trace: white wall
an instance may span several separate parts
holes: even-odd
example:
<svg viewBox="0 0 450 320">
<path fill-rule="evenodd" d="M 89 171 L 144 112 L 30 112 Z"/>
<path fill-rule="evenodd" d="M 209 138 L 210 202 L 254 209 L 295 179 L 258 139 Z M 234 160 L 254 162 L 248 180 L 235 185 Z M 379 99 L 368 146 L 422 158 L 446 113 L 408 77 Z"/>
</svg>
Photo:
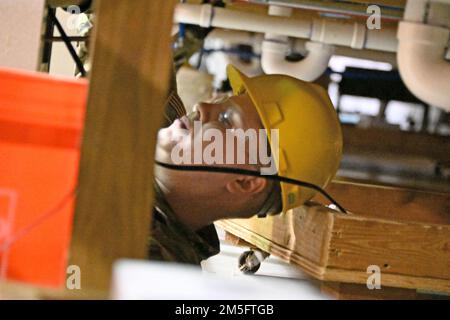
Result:
<svg viewBox="0 0 450 320">
<path fill-rule="evenodd" d="M 37 70 L 39 66 L 41 42 L 40 39 L 43 28 L 44 4 L 45 0 L 0 0 L 0 66 L 5 67 L 29 70 Z"/>
</svg>

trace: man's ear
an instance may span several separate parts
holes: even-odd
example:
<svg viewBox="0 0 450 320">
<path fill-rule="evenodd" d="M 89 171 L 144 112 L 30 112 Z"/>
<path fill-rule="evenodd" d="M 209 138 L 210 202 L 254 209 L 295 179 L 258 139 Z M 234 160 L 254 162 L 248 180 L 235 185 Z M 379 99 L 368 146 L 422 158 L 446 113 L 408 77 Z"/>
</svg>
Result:
<svg viewBox="0 0 450 320">
<path fill-rule="evenodd" d="M 240 176 L 237 178 L 229 181 L 226 186 L 227 190 L 231 193 L 238 194 L 256 194 L 263 191 L 267 185 L 267 180 L 263 178 L 259 177 L 245 176 Z"/>
</svg>

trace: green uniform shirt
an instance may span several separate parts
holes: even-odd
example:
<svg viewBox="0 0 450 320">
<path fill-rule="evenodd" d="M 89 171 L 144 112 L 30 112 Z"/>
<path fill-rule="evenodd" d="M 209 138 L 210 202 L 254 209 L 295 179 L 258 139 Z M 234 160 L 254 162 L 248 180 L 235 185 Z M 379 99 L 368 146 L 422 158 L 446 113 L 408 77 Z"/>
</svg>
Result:
<svg viewBox="0 0 450 320">
<path fill-rule="evenodd" d="M 219 241 L 214 226 L 210 225 L 196 232 L 191 231 L 188 227 L 182 224 L 165 199 L 161 190 L 155 181 L 155 194 L 151 234 L 149 244 L 149 256 L 151 260 L 158 260 L 182 263 L 195 264 L 200 264 L 201 261 L 219 253 L 220 249 Z M 172 80 L 170 93 L 166 103 L 165 116 L 165 127 L 173 121 L 186 113 L 184 106 L 176 91 L 175 76 Z"/>
</svg>

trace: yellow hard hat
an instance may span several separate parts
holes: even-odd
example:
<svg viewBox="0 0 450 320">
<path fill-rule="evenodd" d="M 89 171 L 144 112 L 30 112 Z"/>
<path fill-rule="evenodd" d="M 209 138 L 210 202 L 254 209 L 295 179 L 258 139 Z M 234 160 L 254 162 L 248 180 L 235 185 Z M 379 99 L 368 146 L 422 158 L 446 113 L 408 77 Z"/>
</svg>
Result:
<svg viewBox="0 0 450 320">
<path fill-rule="evenodd" d="M 278 175 L 311 183 L 324 189 L 337 172 L 342 154 L 342 133 L 337 114 L 325 90 L 316 84 L 310 83 L 285 75 L 263 75 L 250 78 L 246 76 L 233 66 L 228 64 L 227 72 L 233 92 L 237 95 L 247 92 L 254 103 L 266 132 L 273 152 L 274 146 L 272 142 L 270 129 L 278 129 L 278 161 L 277 165 Z M 301 205 L 315 195 L 316 191 L 287 183 L 281 182 L 282 212 Z"/>
</svg>

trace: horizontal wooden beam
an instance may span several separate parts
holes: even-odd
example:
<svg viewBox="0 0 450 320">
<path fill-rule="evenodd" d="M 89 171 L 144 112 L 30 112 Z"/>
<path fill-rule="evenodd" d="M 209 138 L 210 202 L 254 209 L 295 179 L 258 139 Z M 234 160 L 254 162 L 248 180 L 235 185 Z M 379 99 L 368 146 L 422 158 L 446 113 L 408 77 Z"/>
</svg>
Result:
<svg viewBox="0 0 450 320">
<path fill-rule="evenodd" d="M 341 205 L 352 212 L 378 218 L 402 221 L 414 221 L 426 223 L 441 224 L 446 224 L 450 225 L 450 193 L 418 190 L 419 189 L 397 187 L 378 184 L 374 184 L 353 182 L 348 180 L 344 181 L 334 180 L 326 189 Z M 313 200 L 326 205 L 331 203 L 322 196 L 318 194 Z"/>
<path fill-rule="evenodd" d="M 265 251 L 277 256 L 288 262 L 296 265 L 317 279 L 327 281 L 365 284 L 368 277 L 367 268 L 372 265 L 380 266 L 382 286 L 425 290 L 439 292 L 450 292 L 450 225 L 393 220 L 353 214 L 346 215 L 317 204 L 310 204 L 290 211 L 286 214 L 262 219 L 258 218 L 246 219 L 222 220 L 216 224 L 220 227 Z"/>
<path fill-rule="evenodd" d="M 103 291 L 79 290 L 73 290 L 71 291 L 63 289 L 44 288 L 35 286 L 22 282 L 4 281 L 0 281 L 0 300 L 104 300 L 109 298 L 109 292 Z"/>
<path fill-rule="evenodd" d="M 432 159 L 438 161 L 449 161 L 450 147 L 450 137 L 423 133 L 407 132 L 398 130 L 375 128 L 360 128 L 353 125 L 343 125 L 344 151 L 345 154 L 357 154 L 364 153 L 374 155 L 390 154 L 398 156 L 411 157 L 418 157 Z"/>
<path fill-rule="evenodd" d="M 325 294 L 334 298 L 342 300 L 400 300 L 431 299 L 431 296 L 418 293 L 415 289 L 410 289 L 386 287 L 382 287 L 378 289 L 369 290 L 366 285 L 349 283 L 329 282 L 324 282 L 321 286 L 321 291 Z"/>
</svg>

